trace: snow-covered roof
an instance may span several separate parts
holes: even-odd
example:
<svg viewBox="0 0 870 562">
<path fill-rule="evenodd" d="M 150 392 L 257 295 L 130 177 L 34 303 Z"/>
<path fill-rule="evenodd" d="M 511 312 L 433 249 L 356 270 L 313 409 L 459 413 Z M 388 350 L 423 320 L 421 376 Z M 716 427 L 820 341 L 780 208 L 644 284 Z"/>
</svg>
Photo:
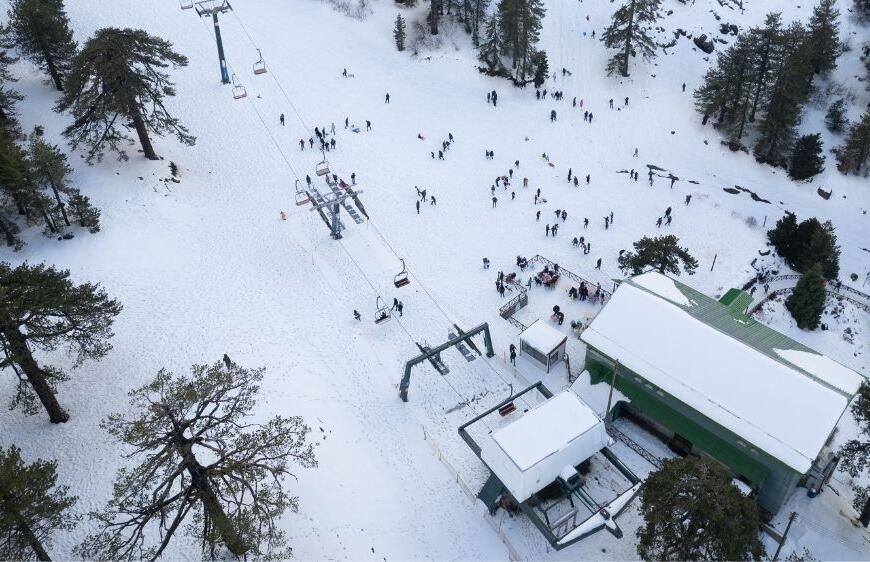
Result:
<svg viewBox="0 0 870 562">
<path fill-rule="evenodd" d="M 555 349 L 567 339 L 566 335 L 554 328 L 541 321 L 536 321 L 520 334 L 520 339 L 535 349 L 547 354 Z"/>
<path fill-rule="evenodd" d="M 855 394 L 864 378 L 858 373 L 823 355 L 811 352 L 791 349 L 774 349 L 773 351 L 783 359 L 831 385 L 851 394 Z"/>
<path fill-rule="evenodd" d="M 793 354 L 787 351 L 783 358 L 805 369 L 818 371 L 820 379 L 831 384 L 832 388 L 781 361 L 709 325 L 674 302 L 678 300 L 661 278 L 652 282 L 652 276 L 668 278 L 657 273 L 643 274 L 643 289 L 630 282 L 621 284 L 611 299 L 581 336 L 583 340 L 672 396 L 799 472 L 806 473 L 849 403 L 849 393 L 854 393 L 857 379 L 845 376 L 843 366 L 833 372 L 830 364 L 809 353 Z M 836 389 L 848 389 L 848 393 Z"/>
<path fill-rule="evenodd" d="M 518 419 L 492 433 L 481 444 L 481 457 L 511 492 L 517 500 L 521 502 L 551 483 L 569 467 L 576 466 L 608 445 L 609 439 L 602 420 L 572 391 L 566 390 L 525 413 Z"/>
<path fill-rule="evenodd" d="M 667 276 L 654 272 L 643 273 L 632 278 L 633 282 L 666 299 L 676 304 L 687 306 L 691 305 L 691 301 L 678 288 L 675 282 Z"/>
</svg>

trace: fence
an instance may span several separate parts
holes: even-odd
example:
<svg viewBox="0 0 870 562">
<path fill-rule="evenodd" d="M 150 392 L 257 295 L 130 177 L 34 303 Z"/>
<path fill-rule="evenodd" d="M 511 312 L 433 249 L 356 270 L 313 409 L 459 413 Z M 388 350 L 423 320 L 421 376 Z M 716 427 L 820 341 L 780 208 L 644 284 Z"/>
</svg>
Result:
<svg viewBox="0 0 870 562">
<path fill-rule="evenodd" d="M 837 281 L 827 283 L 825 289 L 827 294 L 834 297 L 843 299 L 853 304 L 866 312 L 870 313 L 870 295 Z M 801 275 L 793 274 L 789 274 L 759 279 L 758 277 L 748 282 L 744 286 L 744 290 L 762 282 L 768 286 L 785 282 L 796 281 L 800 279 Z M 777 295 L 790 293 L 794 289 L 793 285 L 788 287 L 780 287 L 768 292 L 754 305 L 749 310 L 750 315 L 755 313 L 769 300 Z"/>
<path fill-rule="evenodd" d="M 460 488 L 473 502 L 477 502 L 477 497 L 443 453 L 437 443 L 424 426 L 423 428 L 423 438 L 430 446 L 433 452 Z M 485 514 L 484 517 L 496 533 L 508 551 L 508 557 L 511 562 L 519 562 L 523 560 L 508 537 L 496 522 L 495 517 Z"/>
<path fill-rule="evenodd" d="M 526 288 L 522 283 L 512 281 L 511 285 L 517 289 L 519 293 L 499 308 L 499 315 L 521 331 L 525 330 L 528 326 L 513 317 L 516 312 L 528 305 L 528 292 Z M 578 283 L 583 283 L 593 286 L 597 284 L 559 265 L 559 274 L 569 278 Z M 528 264 L 542 263 L 555 270 L 556 263 L 538 254 L 528 260 Z M 601 292 L 604 297 L 605 302 L 610 299 L 612 292 L 602 288 Z"/>
</svg>

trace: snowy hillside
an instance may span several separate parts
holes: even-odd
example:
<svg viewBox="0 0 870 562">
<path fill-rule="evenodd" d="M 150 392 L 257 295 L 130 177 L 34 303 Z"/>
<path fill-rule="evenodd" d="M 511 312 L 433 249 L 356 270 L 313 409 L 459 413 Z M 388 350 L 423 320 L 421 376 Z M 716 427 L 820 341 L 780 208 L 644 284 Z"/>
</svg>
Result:
<svg viewBox="0 0 870 562">
<path fill-rule="evenodd" d="M 833 222 L 841 249 L 841 279 L 856 274 L 855 288 L 870 293 L 870 181 L 839 173 L 828 150 L 842 142 L 822 126 L 827 103 L 809 105 L 800 130 L 821 133 L 829 163 L 811 183 L 792 182 L 783 170 L 757 164 L 750 154 L 729 151 L 694 110 L 692 94 L 713 60 L 683 36 L 652 63 L 634 62 L 630 79 L 604 76 L 608 53 L 591 32 L 606 27 L 615 5 L 601 0 L 548 0 L 540 46 L 549 53 L 552 76 L 544 87 L 564 92 L 564 100 L 537 100 L 533 86 L 522 89 L 478 72 L 475 50 L 462 28 L 446 23 L 441 47 L 397 53 L 391 31 L 398 10 L 411 22 L 423 15 L 423 7 L 404 9 L 387 0 L 374 0 L 363 19 L 352 18 L 317 0 L 236 0 L 220 24 L 229 66 L 248 94 L 237 101 L 220 79 L 212 23 L 171 1 L 66 0 L 77 41 L 106 26 L 142 28 L 169 41 L 190 60 L 189 67 L 171 70 L 178 91 L 167 106 L 198 139 L 190 148 L 170 138 L 154 139 L 161 161 L 148 161 L 132 149 L 127 163 L 111 155 L 89 167 L 79 153 L 71 154 L 75 183 L 102 211 L 102 231 L 59 241 L 26 228 L 24 250 L 1 250 L 11 264 L 46 262 L 72 271 L 73 280 L 98 282 L 125 307 L 114 325 L 113 349 L 103 360 L 78 367 L 57 394 L 72 419 L 54 426 L 44 416 L 0 409 L 0 446 L 21 446 L 25 457 L 57 459 L 59 480 L 78 496 L 77 512 L 100 510 L 109 498 L 122 451 L 98 423 L 110 413 L 126 409 L 128 391 L 149 382 L 161 367 L 182 374 L 194 363 L 214 363 L 225 353 L 240 365 L 267 369 L 255 416 L 302 415 L 313 429 L 319 468 L 298 470 L 286 486 L 300 498 L 300 511 L 281 520 L 297 559 L 635 559 L 634 533 L 641 521 L 633 509 L 624 515 L 622 540 L 603 533 L 555 553 L 529 524 L 491 516 L 462 489 L 480 484 L 484 469 L 458 436 L 457 426 L 541 376 L 531 367 L 512 368 L 505 355 L 519 331 L 497 314 L 508 298 L 493 290 L 496 271 L 514 271 L 516 257 L 540 254 L 609 289 L 622 277 L 616 256 L 645 234 L 674 233 L 699 261 L 698 273 L 681 281 L 715 297 L 754 278 L 752 263 L 766 247 L 766 232 L 786 210 Z M 779 530 L 791 509 L 813 510 L 783 551 L 805 547 L 821 558 L 870 559 L 870 535 L 851 526 L 838 509 L 853 517 L 845 477 L 838 474 L 841 497 L 829 493 L 812 505 L 801 493 L 773 523 Z M 345 179 L 354 176 L 370 220 L 357 225 L 345 214 L 344 239 L 335 242 L 312 207 L 294 205 L 294 184 L 312 175 L 322 155 L 307 144 L 315 126 L 328 131 L 334 123 L 336 148 L 326 154 L 332 170 Z M 723 21 L 745 29 L 779 9 L 785 21 L 808 18 L 813 6 L 791 0 L 744 0 L 742 13 L 724 0 L 663 0 L 663 43 L 677 30 L 732 40 L 718 31 Z M 828 333 L 800 331 L 779 302 L 767 303 L 759 319 L 869 377 L 868 313 L 849 307 Z M 442 343 L 455 323 L 465 331 L 485 321 L 492 328 L 496 357 L 467 362 L 453 349 L 442 356 L 452 372 L 443 377 L 428 365 L 414 368 L 408 404 L 397 398 L 404 362 L 420 353 L 414 342 Z M 18 105 L 23 129 L 44 125 L 47 138 L 67 148 L 61 133 L 71 117 L 50 111 L 58 96 L 35 65 L 22 61 L 12 67 L 25 100 Z M 832 78 L 855 95 L 847 114 L 854 121 L 870 102 L 858 50 L 870 31 L 847 16 L 851 1 L 841 0 L 841 38 L 852 43 Z M 74 530 L 57 534 L 52 553 L 65 560 L 96 524 L 85 516 Z M 376 297 L 403 300 L 403 316 L 375 325 Z M 197 559 L 200 546 L 180 534 L 166 553 L 167 559 Z M 542 317 L 556 301 L 537 287 L 530 290 Z M 568 211 L 556 237 L 544 235 L 556 209 Z M 402 267 L 404 257 L 412 284 L 397 290 L 392 281 Z M 491 193 L 494 179 L 513 169 L 511 187 Z M 438 200 L 415 209 L 416 185 Z M 265 75 L 251 73 L 259 48 L 269 68 Z M 15 388 L 10 379 L 0 386 L 0 402 L 7 403 Z M 592 244 L 587 255 L 570 243 L 576 235 Z M 71 360 L 59 352 L 45 361 L 71 368 Z M 657 228 L 656 219 L 672 206 L 672 224 Z M 168 181 L 170 161 L 179 165 L 179 182 Z M 646 179 L 649 165 L 662 168 L 651 187 Z M 455 140 L 440 161 L 436 154 L 450 134 Z M 556 392 L 568 384 L 564 378 L 544 381 Z M 848 325 L 856 333 L 854 343 L 839 337 Z M 568 169 L 581 178 L 579 188 L 567 181 Z M 856 431 L 847 418 L 840 439 Z M 492 90 L 499 92 L 496 108 L 486 100 Z M 628 180 L 629 169 L 640 170 L 640 181 Z M 546 203 L 533 204 L 538 187 Z M 816 188 L 834 192 L 826 201 Z"/>
</svg>

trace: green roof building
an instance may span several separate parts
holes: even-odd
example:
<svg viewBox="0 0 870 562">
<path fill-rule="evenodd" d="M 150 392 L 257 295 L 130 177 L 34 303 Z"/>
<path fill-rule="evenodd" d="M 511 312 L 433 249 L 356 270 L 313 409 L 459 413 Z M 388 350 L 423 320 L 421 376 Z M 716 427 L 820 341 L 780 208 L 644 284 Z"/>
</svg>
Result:
<svg viewBox="0 0 870 562">
<path fill-rule="evenodd" d="M 774 515 L 799 484 L 807 487 L 811 496 L 817 494 L 837 463 L 828 446 L 836 426 L 864 379 L 861 375 L 745 315 L 752 298 L 747 293 L 732 288 L 718 301 L 662 274 L 649 272 L 622 282 L 609 301 L 580 337 L 587 345 L 586 367 L 595 383 L 612 381 L 626 399 L 616 403 L 609 413 L 609 418 L 626 414 L 641 420 L 670 441 L 673 449 L 711 456 L 731 469 L 734 474 L 753 488 L 759 507 Z"/>
</svg>

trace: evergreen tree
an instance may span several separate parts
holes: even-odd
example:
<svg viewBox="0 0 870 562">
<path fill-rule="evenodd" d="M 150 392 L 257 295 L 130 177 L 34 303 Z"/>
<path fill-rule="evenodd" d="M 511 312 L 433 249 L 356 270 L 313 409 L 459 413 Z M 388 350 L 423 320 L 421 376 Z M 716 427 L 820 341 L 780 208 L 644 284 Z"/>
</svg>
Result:
<svg viewBox="0 0 870 562">
<path fill-rule="evenodd" d="M 487 9 L 491 0 L 466 0 L 469 5 L 469 9 L 468 22 L 473 44 L 476 48 L 480 46 L 480 30 L 485 24 Z"/>
<path fill-rule="evenodd" d="M 69 25 L 69 20 L 64 10 L 63 0 L 11 0 L 8 13 L 9 21 L 6 31 L 6 44 L 14 44 L 22 55 L 48 73 L 57 90 L 63 91 L 65 79 L 76 51 L 76 47 Z"/>
<path fill-rule="evenodd" d="M 17 114 L 16 103 L 23 100 L 23 96 L 12 88 L 8 87 L 8 84 L 18 81 L 9 71 L 8 67 L 18 60 L 8 55 L 6 51 L 0 50 L 0 133 L 11 139 L 18 139 L 21 135 L 20 127 L 17 120 Z"/>
<path fill-rule="evenodd" d="M 848 125 L 848 122 L 845 113 L 845 100 L 841 98 L 831 104 L 826 114 L 825 123 L 829 131 L 836 133 L 840 133 L 845 130 Z"/>
<path fill-rule="evenodd" d="M 870 157 L 870 106 L 859 120 L 851 126 L 844 144 L 836 150 L 836 156 L 838 163 L 838 170 L 846 174 L 867 175 L 867 164 Z"/>
<path fill-rule="evenodd" d="M 34 132 L 30 137 L 28 152 L 31 178 L 43 189 L 50 192 L 56 204 L 51 210 L 53 222 L 57 225 L 61 222 L 67 227 L 71 226 L 71 219 L 94 233 L 100 230 L 99 221 L 100 212 L 91 206 L 87 197 L 81 195 L 79 190 L 69 184 L 69 176 L 72 170 L 68 163 L 67 158 L 56 145 L 52 145 L 45 141 L 42 136 Z"/>
<path fill-rule="evenodd" d="M 404 19 L 401 14 L 397 14 L 395 22 L 393 34 L 396 45 L 398 51 L 404 51 L 405 47 L 406 31 L 406 25 Z"/>
<path fill-rule="evenodd" d="M 498 23 L 497 15 L 494 15 L 487 20 L 484 35 L 484 42 L 480 45 L 479 50 L 478 59 L 485 64 L 491 73 L 502 69 L 502 63 L 500 55 L 503 49 Z"/>
<path fill-rule="evenodd" d="M 750 29 L 747 42 L 752 54 L 754 74 L 754 91 L 752 101 L 752 108 L 748 120 L 754 123 L 759 105 L 774 81 L 772 69 L 779 65 L 783 48 L 783 33 L 780 13 L 773 12 L 767 15 L 764 26 L 760 28 L 754 28 Z"/>
<path fill-rule="evenodd" d="M 775 227 L 767 232 L 767 236 L 769 241 L 774 247 L 779 255 L 788 260 L 787 256 L 791 256 L 795 250 L 798 224 L 794 213 L 786 211 L 785 215 L 777 221 Z"/>
<path fill-rule="evenodd" d="M 870 473 L 870 382 L 864 381 L 860 387 L 856 398 L 852 404 L 851 409 L 853 416 L 858 427 L 858 436 L 846 442 L 840 449 L 840 468 L 852 477 L 854 493 L 853 506 L 860 513 L 859 521 L 866 528 L 870 523 L 870 486 L 867 477 Z"/>
<path fill-rule="evenodd" d="M 19 248 L 23 246 L 23 241 L 17 237 L 17 227 L 8 227 L 14 220 L 11 216 L 15 214 L 24 217 L 27 224 L 32 225 L 44 223 L 46 235 L 57 233 L 57 227 L 51 215 L 52 202 L 45 194 L 41 193 L 32 178 L 24 151 L 8 138 L 0 138 L 0 192 L 3 196 L 0 200 L 0 214 L 6 215 L 0 223 L 8 247 Z"/>
<path fill-rule="evenodd" d="M 656 44 L 650 34 L 654 23 L 658 20 L 661 0 L 626 0 L 625 4 L 618 8 L 613 15 L 611 23 L 601 36 L 602 40 L 607 48 L 617 50 L 606 66 L 608 76 L 617 73 L 625 77 L 629 76 L 628 65 L 630 57 L 635 57 L 639 51 L 644 60 L 650 60 L 656 56 Z"/>
<path fill-rule="evenodd" d="M 796 142 L 791 158 L 789 169 L 789 174 L 792 179 L 799 180 L 807 179 L 821 173 L 824 169 L 824 164 L 825 158 L 822 154 L 823 147 L 820 134 L 809 134 L 803 136 Z"/>
<path fill-rule="evenodd" d="M 549 69 L 547 55 L 545 51 L 536 51 L 532 56 L 532 65 L 534 69 L 534 77 L 533 79 L 535 88 L 540 88 L 549 76 Z"/>
<path fill-rule="evenodd" d="M 819 0 L 819 4 L 814 9 L 813 14 L 808 25 L 809 61 L 813 73 L 818 74 L 824 74 L 833 71 L 836 67 L 836 61 L 841 51 L 841 45 L 839 39 L 839 11 L 836 7 L 836 0 Z M 810 74 L 811 81 L 814 74 Z"/>
<path fill-rule="evenodd" d="M 77 518 L 66 512 L 76 503 L 77 498 L 69 495 L 67 486 L 57 486 L 56 462 L 39 460 L 26 465 L 17 447 L 13 446 L 7 449 L 0 448 L 0 560 L 50 560 L 48 552 L 52 533 L 57 530 L 70 530 L 75 526 Z"/>
<path fill-rule="evenodd" d="M 26 263 L 14 268 L 5 262 L 0 264 L 0 341 L 4 354 L 0 367 L 12 370 L 18 379 L 17 392 L 11 406 L 21 405 L 29 415 L 36 412 L 35 401 L 37 397 L 47 412 L 52 423 L 65 423 L 70 417 L 60 406 L 55 396 L 55 384 L 69 378 L 60 368 L 40 366 L 32 354 L 34 349 L 51 353 L 62 346 L 75 356 L 75 365 L 80 365 L 86 359 L 98 359 L 104 356 L 111 347 L 107 341 L 112 335 L 111 326 L 115 316 L 121 311 L 121 305 L 108 297 L 98 285 L 87 283 L 76 285 L 69 279 L 69 272 L 41 264 L 32 266 Z"/>
<path fill-rule="evenodd" d="M 821 265 L 824 277 L 828 279 L 835 279 L 839 272 L 839 256 L 840 252 L 833 226 L 830 222 L 822 223 L 814 217 L 805 220 L 798 224 L 795 215 L 787 212 L 785 216 L 777 222 L 776 227 L 767 233 L 768 238 L 779 254 L 794 270 L 802 273 L 807 271 L 817 263 Z"/>
<path fill-rule="evenodd" d="M 757 508 L 751 498 L 746 497 L 732 484 L 730 475 L 725 468 L 713 461 L 700 457 L 690 456 L 682 459 L 664 460 L 660 469 L 649 475 L 642 490 L 640 509 L 644 522 L 637 532 L 637 553 L 643 560 L 761 560 L 764 555 L 764 548 L 758 536 L 759 518 Z"/>
<path fill-rule="evenodd" d="M 690 275 L 694 273 L 698 265 L 697 260 L 689 254 L 688 249 L 680 247 L 678 238 L 672 234 L 654 238 L 644 237 L 633 244 L 635 252 L 626 252 L 618 258 L 619 267 L 625 272 L 637 275 L 648 269 L 652 268 L 662 273 L 670 273 L 678 276 L 681 271 L 681 266 Z"/>
<path fill-rule="evenodd" d="M 162 369 L 151 383 L 130 392 L 130 405 L 125 411 L 111 415 L 101 424 L 111 435 L 133 451 L 129 458 L 139 458 L 140 465 L 119 470 L 106 512 L 91 514 L 100 527 L 75 550 L 84 559 L 157 559 L 186 519 L 192 520 L 186 527 L 202 544 L 203 558 L 224 558 L 223 547 L 236 557 L 290 557 L 289 549 L 274 552 L 284 546 L 285 536 L 276 524 L 286 510 L 298 511 L 298 498 L 288 495 L 282 483 L 291 463 L 307 468 L 318 466 L 312 445 L 306 441 L 310 430 L 301 417 L 273 417 L 261 425 L 249 421 L 263 375 L 263 369 L 250 370 L 237 366 L 227 357 L 213 365 L 194 365 L 190 376 L 177 376 Z"/>
<path fill-rule="evenodd" d="M 428 21 L 430 25 L 430 33 L 436 36 L 439 32 L 439 22 L 442 11 L 442 0 L 430 0 L 430 9 L 427 16 Z"/>
<path fill-rule="evenodd" d="M 542 0 L 500 0 L 497 12 L 500 38 L 502 47 L 501 54 L 511 56 L 513 66 L 515 79 L 523 84 L 528 76 L 534 74 L 534 66 L 531 60 L 538 42 L 545 10 Z"/>
<path fill-rule="evenodd" d="M 187 66 L 187 58 L 175 52 L 169 42 L 150 35 L 143 30 L 104 28 L 97 31 L 73 60 L 65 92 L 56 107 L 56 111 L 71 110 L 75 122 L 63 132 L 74 149 L 83 143 L 89 147 L 88 161 L 102 156 L 104 144 L 118 152 L 121 159 L 127 159 L 126 153 L 119 145 L 133 142 L 118 125 L 126 127 L 128 120 L 135 129 L 146 158 L 153 160 L 159 159 L 152 146 L 149 131 L 161 136 L 167 133 L 173 134 L 184 144 L 193 145 L 195 140 L 177 118 L 172 117 L 164 105 L 164 98 L 175 95 L 174 85 L 164 71 L 169 65 Z"/>
<path fill-rule="evenodd" d="M 855 12 L 858 18 L 865 21 L 870 20 L 870 0 L 853 0 L 854 4 Z"/>
<path fill-rule="evenodd" d="M 824 308 L 826 297 L 824 282 L 822 275 L 822 269 L 820 264 L 815 264 L 801 276 L 792 293 L 786 300 L 785 304 L 800 329 L 815 330 L 819 325 Z"/>
<path fill-rule="evenodd" d="M 717 58 L 717 64 L 709 68 L 702 84 L 694 93 L 696 109 L 705 116 L 716 115 L 714 127 L 728 135 L 730 141 L 738 144 L 745 132 L 746 125 L 751 112 L 753 85 L 758 73 L 753 67 L 755 53 L 754 46 L 739 37 L 736 42 Z"/>
<path fill-rule="evenodd" d="M 775 71 L 776 79 L 765 101 L 764 115 L 757 127 L 759 136 L 754 149 L 754 155 L 758 161 L 776 166 L 785 166 L 797 133 L 797 127 L 801 118 L 802 105 L 806 99 L 805 85 L 809 67 L 806 37 L 806 31 L 800 23 L 794 22 L 783 34 L 784 51 L 781 64 Z"/>
</svg>

